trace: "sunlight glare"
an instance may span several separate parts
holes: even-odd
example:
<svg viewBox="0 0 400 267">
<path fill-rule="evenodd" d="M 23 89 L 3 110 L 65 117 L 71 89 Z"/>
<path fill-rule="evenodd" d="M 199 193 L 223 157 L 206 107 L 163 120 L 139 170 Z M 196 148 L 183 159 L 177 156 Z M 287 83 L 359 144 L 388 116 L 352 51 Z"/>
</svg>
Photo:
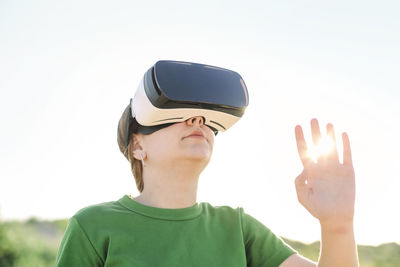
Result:
<svg viewBox="0 0 400 267">
<path fill-rule="evenodd" d="M 328 137 L 322 137 L 321 140 L 317 146 L 316 147 L 313 143 L 308 149 L 308 155 L 313 161 L 315 163 L 317 162 L 317 158 L 320 156 L 326 155 L 330 153 L 333 149 L 334 148 L 334 144 L 332 138 Z"/>
</svg>

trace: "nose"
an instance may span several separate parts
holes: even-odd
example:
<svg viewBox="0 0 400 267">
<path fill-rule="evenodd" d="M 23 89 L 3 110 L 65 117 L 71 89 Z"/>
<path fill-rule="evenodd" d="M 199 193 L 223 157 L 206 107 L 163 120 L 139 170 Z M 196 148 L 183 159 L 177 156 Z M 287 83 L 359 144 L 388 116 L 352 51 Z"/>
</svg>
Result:
<svg viewBox="0 0 400 267">
<path fill-rule="evenodd" d="M 186 121 L 188 125 L 192 126 L 193 125 L 203 125 L 205 120 L 204 119 L 202 116 L 198 116 L 190 118 Z"/>
</svg>

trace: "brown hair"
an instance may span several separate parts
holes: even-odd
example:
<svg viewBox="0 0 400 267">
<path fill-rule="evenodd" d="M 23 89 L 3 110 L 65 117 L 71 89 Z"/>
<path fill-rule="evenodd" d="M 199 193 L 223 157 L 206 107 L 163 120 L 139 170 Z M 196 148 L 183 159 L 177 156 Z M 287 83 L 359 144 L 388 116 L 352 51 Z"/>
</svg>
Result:
<svg viewBox="0 0 400 267">
<path fill-rule="evenodd" d="M 143 167 L 141 161 L 135 158 L 133 154 L 134 150 L 134 135 L 132 134 L 130 141 L 128 145 L 128 161 L 130 162 L 132 174 L 133 174 L 135 179 L 136 185 L 140 193 L 141 192 L 142 192 L 144 188 L 144 184 L 143 177 L 142 172 L 143 174 Z"/>
<path fill-rule="evenodd" d="M 131 115 L 130 108 L 129 104 L 125 109 L 122 115 L 118 124 L 117 140 L 120 151 L 122 152 L 126 159 L 130 162 L 132 174 L 133 174 L 135 179 L 136 185 L 139 191 L 142 192 L 144 188 L 143 173 L 143 167 L 141 161 L 136 159 L 133 155 L 134 149 L 134 134 L 131 135 L 129 141 L 128 146 L 125 146 L 124 136 L 125 136 L 127 130 L 127 126 L 129 119 Z"/>
</svg>

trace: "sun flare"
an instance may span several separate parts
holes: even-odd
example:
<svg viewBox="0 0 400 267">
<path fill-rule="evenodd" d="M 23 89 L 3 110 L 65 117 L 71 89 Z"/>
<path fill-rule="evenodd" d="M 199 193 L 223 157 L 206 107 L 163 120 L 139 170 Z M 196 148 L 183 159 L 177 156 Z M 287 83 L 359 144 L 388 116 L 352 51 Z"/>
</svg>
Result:
<svg viewBox="0 0 400 267">
<path fill-rule="evenodd" d="M 313 143 L 308 149 L 308 156 L 316 163 L 319 156 L 327 155 L 328 154 L 333 150 L 334 146 L 334 144 L 332 138 L 328 137 L 322 137 L 321 140 L 317 146 L 316 147 Z"/>
</svg>

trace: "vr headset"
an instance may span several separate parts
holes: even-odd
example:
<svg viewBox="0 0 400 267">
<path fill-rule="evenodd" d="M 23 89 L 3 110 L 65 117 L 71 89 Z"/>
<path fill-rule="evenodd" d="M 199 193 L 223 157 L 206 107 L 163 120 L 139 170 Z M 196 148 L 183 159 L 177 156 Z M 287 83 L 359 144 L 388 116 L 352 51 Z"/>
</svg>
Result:
<svg viewBox="0 0 400 267">
<path fill-rule="evenodd" d="M 242 77 L 236 72 L 226 69 L 208 65 L 186 62 L 162 60 L 155 63 L 145 74 L 138 87 L 134 97 L 130 99 L 130 116 L 126 117 L 125 144 L 127 146 L 132 133 L 140 132 L 144 134 L 148 134 L 175 123 L 185 121 L 191 117 L 200 116 L 204 117 L 204 124 L 210 127 L 215 134 L 219 131 L 225 131 L 241 118 L 249 102 L 248 92 Z"/>
</svg>

